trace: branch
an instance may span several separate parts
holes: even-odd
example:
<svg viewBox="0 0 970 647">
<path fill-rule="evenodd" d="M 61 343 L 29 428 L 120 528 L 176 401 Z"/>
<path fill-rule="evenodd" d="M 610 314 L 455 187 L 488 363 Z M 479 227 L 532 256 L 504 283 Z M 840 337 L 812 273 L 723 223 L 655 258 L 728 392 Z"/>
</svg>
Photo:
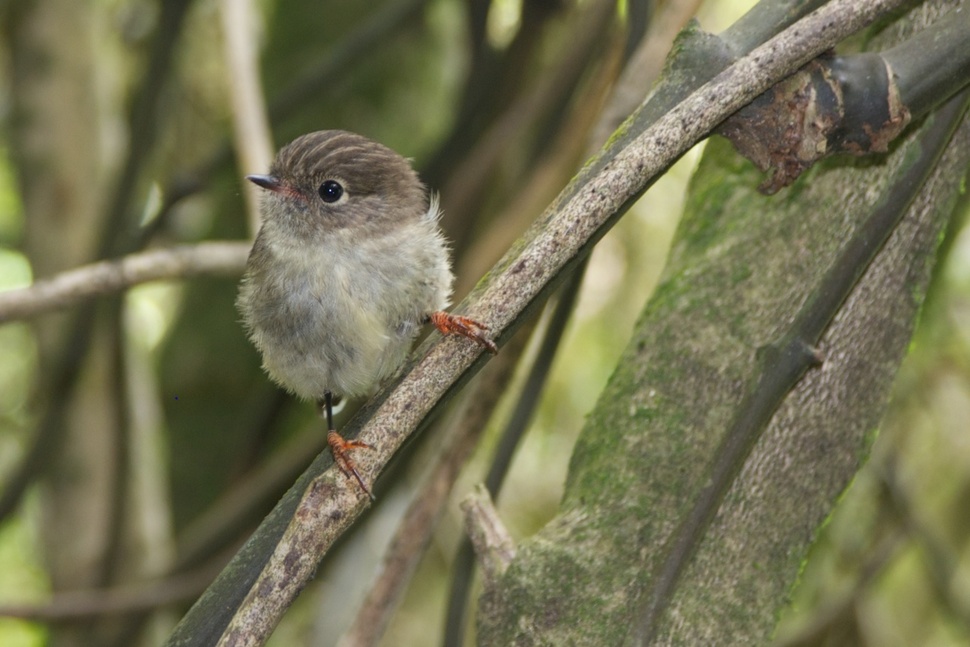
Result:
<svg viewBox="0 0 970 647">
<path fill-rule="evenodd" d="M 946 16 L 894 47 L 882 53 L 882 57 L 897 76 L 901 100 L 908 108 L 915 119 L 921 117 L 956 93 L 961 88 L 970 83 L 970 48 L 965 46 L 970 38 L 970 12 L 965 4 L 957 3 Z"/>
<path fill-rule="evenodd" d="M 469 213 L 483 203 L 483 194 L 501 157 L 507 153 L 512 142 L 522 139 L 529 128 L 533 127 L 542 116 L 548 115 L 553 107 L 562 103 L 583 73 L 596 61 L 596 53 L 611 25 L 616 3 L 606 0 L 598 0 L 584 6 L 572 17 L 570 38 L 554 69 L 546 72 L 530 91 L 522 93 L 494 119 L 474 145 L 464 150 L 460 161 L 449 170 L 447 182 L 442 188 L 442 228 L 449 233 L 453 246 L 460 254 L 472 241 L 472 229 L 466 225 Z"/>
<path fill-rule="evenodd" d="M 491 498 L 497 498 L 516 451 L 530 424 L 541 400 L 541 396 L 583 282 L 587 263 L 583 262 L 559 291 L 558 299 L 551 311 L 548 325 L 542 335 L 537 352 L 520 391 L 517 395 L 517 400 L 494 449 L 484 485 Z M 452 565 L 451 581 L 442 644 L 461 644 L 466 628 L 466 613 L 474 572 L 475 556 L 470 536 L 461 537 Z"/>
<path fill-rule="evenodd" d="M 225 54 L 229 77 L 234 80 L 229 86 L 234 141 L 240 168 L 255 172 L 263 172 L 268 169 L 273 158 L 273 145 L 259 72 L 257 45 L 260 41 L 253 17 L 255 10 L 253 0 L 222 0 L 219 6 L 222 22 Z M 257 189 L 254 185 L 247 183 L 243 190 L 247 205 L 249 233 L 254 238 L 260 224 Z"/>
<path fill-rule="evenodd" d="M 501 520 L 485 485 L 478 485 L 473 492 L 464 499 L 461 506 L 465 516 L 465 526 L 474 548 L 487 587 L 494 586 L 504 573 L 516 555 L 516 548 L 513 540 Z"/>
<path fill-rule="evenodd" d="M 149 611 L 192 599 L 210 582 L 215 574 L 210 566 L 187 574 L 177 575 L 158 581 L 122 585 L 112 588 L 83 591 L 58 592 L 46 603 L 34 605 L 0 605 L 0 617 L 15 618 L 39 622 L 58 622 L 141 611 Z"/>
<path fill-rule="evenodd" d="M 494 409 L 511 380 L 528 338 L 528 330 L 520 330 L 499 356 L 487 366 L 481 380 L 475 384 L 475 392 L 467 399 L 468 405 L 450 426 L 448 444 L 436 459 L 433 467 L 405 513 L 385 554 L 380 571 L 351 625 L 339 642 L 340 647 L 376 645 L 385 631 L 399 600 L 426 550 L 461 470 L 476 447 Z"/>
<path fill-rule="evenodd" d="M 571 184 L 520 244 L 514 247 L 478 291 L 468 313 L 490 324 L 500 342 L 509 337 L 527 312 L 546 296 L 656 177 L 727 117 L 771 85 L 887 11 L 901 5 L 903 0 L 835 0 L 744 57 L 658 119 L 656 123 L 624 146 L 617 141 Z M 367 506 L 367 496 L 336 471 L 326 471 L 333 461 L 325 454 L 315 461 L 208 592 L 185 617 L 169 640 L 169 645 L 210 644 L 263 645 L 287 607 L 312 576 L 321 557 Z M 361 456 L 357 466 L 364 478 L 372 480 L 409 436 L 480 367 L 484 360 L 478 349 L 453 338 L 434 344 L 391 389 L 381 392 L 348 426 L 347 437 L 360 429 L 360 438 L 377 449 Z"/>
<path fill-rule="evenodd" d="M 165 279 L 182 279 L 201 275 L 239 276 L 244 268 L 250 244 L 240 242 L 208 242 L 189 246 L 181 246 L 132 254 L 117 260 L 98 262 L 65 272 L 49 279 L 41 280 L 28 287 L 0 292 L 0 323 L 29 317 L 66 308 L 85 300 L 121 291 L 140 283 Z"/>
<path fill-rule="evenodd" d="M 667 53 L 671 50 L 677 35 L 695 14 L 701 4 L 701 0 L 676 0 L 663 3 L 656 11 L 656 16 L 652 18 L 647 33 L 620 74 L 608 105 L 593 132 L 592 139 L 599 147 L 609 136 L 643 101 L 651 87 L 660 76 Z"/>
<path fill-rule="evenodd" d="M 717 131 L 732 142 L 739 153 L 770 174 L 760 188 L 765 194 L 773 194 L 792 183 L 806 170 L 822 159 L 839 153 L 860 156 L 887 152 L 890 144 L 912 120 L 919 119 L 970 82 L 970 48 L 962 46 L 970 39 L 970 12 L 957 9 L 907 40 L 882 54 L 871 52 L 821 57 L 770 90 L 727 120 Z"/>
</svg>

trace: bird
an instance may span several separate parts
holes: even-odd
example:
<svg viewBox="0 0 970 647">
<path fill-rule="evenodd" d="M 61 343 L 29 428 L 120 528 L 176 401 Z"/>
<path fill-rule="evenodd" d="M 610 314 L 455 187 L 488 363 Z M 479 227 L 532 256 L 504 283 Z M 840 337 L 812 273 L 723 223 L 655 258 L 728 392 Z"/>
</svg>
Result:
<svg viewBox="0 0 970 647">
<path fill-rule="evenodd" d="M 343 130 L 324 130 L 302 135 L 279 150 L 267 174 L 245 176 L 263 190 L 260 202 L 261 225 L 250 253 L 236 302 L 245 330 L 262 357 L 262 366 L 271 379 L 297 397 L 315 402 L 328 427 L 327 440 L 337 465 L 347 478 L 353 478 L 368 497 L 375 499 L 348 452 L 371 446 L 360 441 L 344 439 L 333 426 L 333 408 L 341 398 L 368 395 L 400 369 L 423 325 L 430 324 L 444 334 L 465 336 L 492 354 L 498 346 L 487 337 L 488 326 L 473 319 L 447 312 L 454 278 L 450 267 L 449 250 L 439 225 L 440 209 L 436 194 L 430 194 L 409 161 L 393 150 L 363 136 Z"/>
</svg>

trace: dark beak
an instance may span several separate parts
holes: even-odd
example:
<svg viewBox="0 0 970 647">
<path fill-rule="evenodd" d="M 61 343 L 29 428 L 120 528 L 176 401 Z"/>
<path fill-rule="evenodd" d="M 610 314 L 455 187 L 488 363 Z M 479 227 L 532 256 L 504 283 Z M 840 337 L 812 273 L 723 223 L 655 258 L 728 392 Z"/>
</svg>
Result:
<svg viewBox="0 0 970 647">
<path fill-rule="evenodd" d="M 277 177 L 270 175 L 247 175 L 245 178 L 260 187 L 275 192 L 279 192 L 283 190 L 283 186 L 281 182 Z"/>
</svg>

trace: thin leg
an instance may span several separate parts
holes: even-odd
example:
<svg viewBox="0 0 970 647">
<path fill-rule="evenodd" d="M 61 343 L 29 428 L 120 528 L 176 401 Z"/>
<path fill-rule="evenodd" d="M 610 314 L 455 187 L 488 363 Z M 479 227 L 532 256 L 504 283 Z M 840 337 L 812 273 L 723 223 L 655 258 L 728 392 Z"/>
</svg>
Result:
<svg viewBox="0 0 970 647">
<path fill-rule="evenodd" d="M 336 464 L 346 476 L 355 478 L 360 487 L 369 497 L 372 501 L 376 500 L 374 496 L 359 473 L 353 461 L 348 454 L 349 450 L 357 448 L 373 449 L 370 445 L 360 441 L 352 440 L 345 440 L 335 429 L 333 422 L 333 397 L 331 391 L 326 391 L 324 397 L 323 407 L 328 428 L 327 441 L 331 449 Z"/>
<path fill-rule="evenodd" d="M 461 335 L 474 341 L 494 355 L 498 352 L 495 343 L 485 336 L 488 327 L 470 318 L 441 311 L 437 311 L 428 314 L 428 321 L 444 335 Z"/>
</svg>

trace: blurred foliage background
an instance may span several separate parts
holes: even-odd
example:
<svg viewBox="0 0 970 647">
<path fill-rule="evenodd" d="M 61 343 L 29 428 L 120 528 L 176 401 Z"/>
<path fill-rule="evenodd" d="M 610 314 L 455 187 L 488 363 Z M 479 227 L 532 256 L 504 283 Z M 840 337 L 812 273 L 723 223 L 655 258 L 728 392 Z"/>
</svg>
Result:
<svg viewBox="0 0 970 647">
<path fill-rule="evenodd" d="M 0 522 L 0 605 L 26 616 L 61 599 L 72 620 L 49 623 L 0 616 L 0 645 L 159 644 L 190 603 L 323 444 L 323 430 L 310 407 L 278 393 L 261 372 L 235 312 L 236 279 L 206 278 L 143 285 L 86 313 L 73 311 L 0 326 L 0 481 L 6 488 L 34 445 L 39 428 L 57 428 L 22 495 Z M 339 128 L 360 132 L 412 157 L 429 186 L 443 194 L 447 235 L 454 242 L 459 300 L 569 179 L 588 151 L 589 137 L 625 49 L 644 30 L 650 12 L 673 2 L 622 2 L 597 15 L 594 2 L 449 0 L 307 3 L 296 0 L 267 0 L 258 4 L 262 76 L 276 146 L 312 129 Z M 230 145 L 230 88 L 217 1 L 6 0 L 0 8 L 0 289 L 16 288 L 105 254 L 211 239 L 247 238 L 241 176 L 266 169 L 239 167 Z M 970 488 L 970 242 L 963 216 L 952 225 L 937 278 L 870 463 L 851 487 L 822 535 L 779 634 L 783 644 L 928 645 L 970 645 L 970 523 L 965 504 Z M 699 146 L 653 187 L 597 247 L 534 421 L 507 477 L 498 508 L 516 538 L 533 534 L 555 512 L 575 435 L 609 375 L 664 262 Z M 369 582 L 391 533 L 440 440 L 431 429 L 381 482 L 379 506 L 331 556 L 273 636 L 270 645 L 335 645 Z M 445 614 L 452 563 L 462 532 L 457 503 L 486 472 L 512 398 L 501 406 L 452 495 L 452 502 L 382 644 L 437 644 Z M 183 588 L 138 612 L 99 623 L 82 609 L 100 590 L 173 575 L 184 575 Z M 696 11 L 702 28 L 718 33 L 754 3 L 707 0 Z M 92 323 L 89 346 L 68 387 L 60 379 L 64 354 L 87 315 Z M 919 519 L 900 519 L 880 468 L 895 464 Z M 175 30 L 168 72 L 156 69 L 160 32 Z M 121 220 L 106 225 L 105 215 L 120 205 Z M 137 171 L 125 190 L 125 169 Z"/>
</svg>

